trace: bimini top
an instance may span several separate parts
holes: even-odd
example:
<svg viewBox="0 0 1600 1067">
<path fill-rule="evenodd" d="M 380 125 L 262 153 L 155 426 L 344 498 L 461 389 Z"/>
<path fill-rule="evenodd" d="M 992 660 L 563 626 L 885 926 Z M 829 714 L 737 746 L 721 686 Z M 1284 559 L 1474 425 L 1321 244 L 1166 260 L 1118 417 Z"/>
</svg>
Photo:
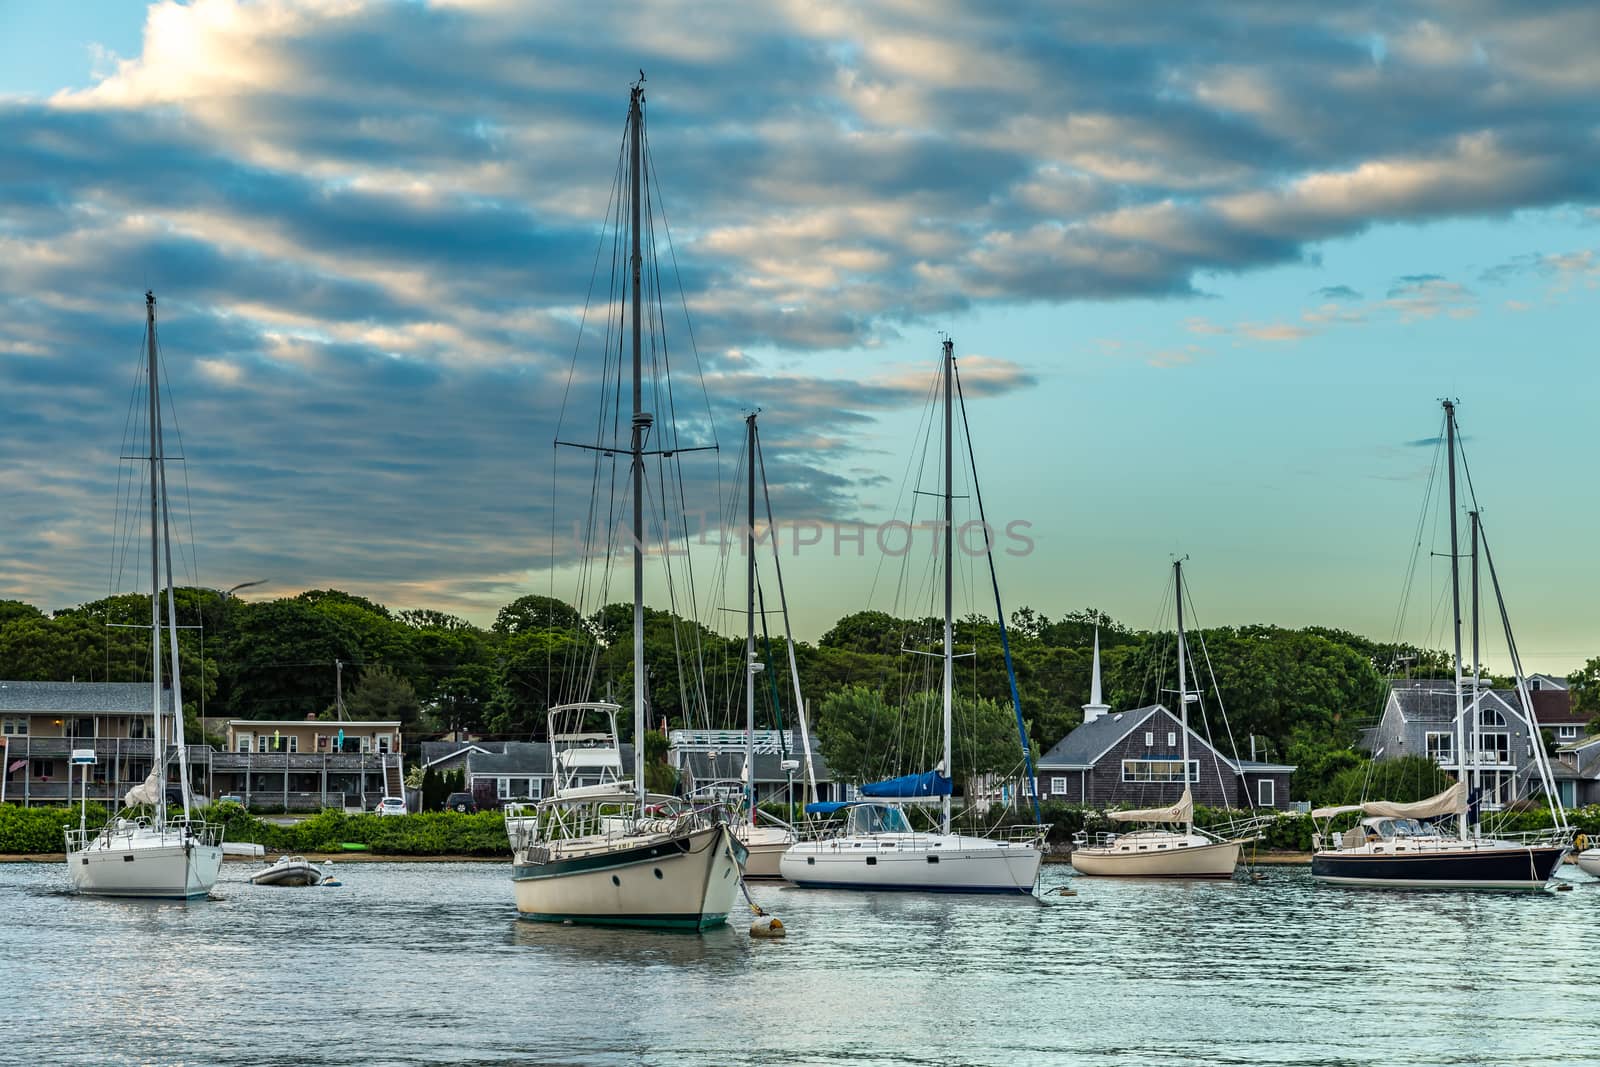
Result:
<svg viewBox="0 0 1600 1067">
<path fill-rule="evenodd" d="M 943 775 L 936 769 L 923 773 L 903 776 L 861 786 L 862 798 L 879 798 L 900 799 L 950 796 L 954 790 L 951 778 Z"/>
</svg>

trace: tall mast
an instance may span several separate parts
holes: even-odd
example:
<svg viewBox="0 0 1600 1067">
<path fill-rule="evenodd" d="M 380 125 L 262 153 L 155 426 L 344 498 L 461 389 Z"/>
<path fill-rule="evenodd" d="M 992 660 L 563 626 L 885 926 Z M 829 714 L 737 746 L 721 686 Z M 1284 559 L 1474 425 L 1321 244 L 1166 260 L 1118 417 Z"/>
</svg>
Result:
<svg viewBox="0 0 1600 1067">
<path fill-rule="evenodd" d="M 173 715 L 172 739 L 177 751 L 180 774 L 180 790 L 185 820 L 191 815 L 191 789 L 182 715 L 182 695 L 174 587 L 175 581 L 172 558 L 169 506 L 164 459 L 164 436 L 160 416 L 160 407 L 157 403 L 153 408 L 152 432 L 157 444 L 160 487 L 161 539 L 164 552 L 168 634 Z M 151 312 L 151 344 L 154 351 L 155 330 L 152 303 Z M 165 794 L 165 778 L 163 774 L 163 799 Z M 156 643 L 159 648 L 160 637 L 158 633 Z M 152 362 L 152 374 L 157 369 Z"/>
<path fill-rule="evenodd" d="M 755 584 L 755 551 L 756 427 L 757 412 L 752 412 L 747 418 L 747 517 L 746 528 L 747 614 L 746 687 L 747 735 L 745 769 L 746 804 L 749 822 L 753 827 L 756 820 L 755 757 L 755 713 L 757 664 L 755 638 L 756 603 Z"/>
<path fill-rule="evenodd" d="M 631 90 L 629 119 L 630 150 L 632 320 L 632 376 L 633 588 L 634 758 L 635 792 L 641 813 L 645 802 L 644 745 L 647 685 L 644 645 L 643 565 L 643 487 L 645 438 L 653 417 L 642 409 L 642 346 L 641 163 L 643 74 Z"/>
<path fill-rule="evenodd" d="M 1448 472 L 1448 502 L 1450 518 L 1450 554 L 1452 609 L 1452 627 L 1454 647 L 1455 749 L 1457 757 L 1457 780 L 1462 781 L 1465 765 L 1465 750 L 1463 693 L 1462 628 L 1459 581 L 1459 554 L 1456 488 L 1455 434 L 1454 401 L 1444 399 L 1442 403 L 1445 412 Z M 1467 836 L 1467 817 L 1464 813 L 1458 820 L 1458 836 L 1463 841 Z"/>
<path fill-rule="evenodd" d="M 1470 575 L 1471 597 L 1472 672 L 1471 685 L 1471 707 L 1473 711 L 1472 746 L 1471 792 L 1479 795 L 1481 770 L 1482 734 L 1482 716 L 1480 704 L 1480 594 L 1479 571 L 1479 512 L 1475 509 L 1470 511 L 1471 567 Z"/>
<path fill-rule="evenodd" d="M 165 779 L 164 762 L 165 750 L 163 725 L 160 605 L 161 577 L 159 545 L 159 521 L 160 461 L 158 425 L 158 378 L 155 315 L 156 300 L 152 291 L 146 290 L 149 426 L 151 573 L 151 633 L 153 716 L 152 772 L 157 774 L 156 825 L 165 825 Z"/>
<path fill-rule="evenodd" d="M 1184 594 L 1181 559 L 1174 560 L 1177 634 L 1177 649 L 1180 715 L 1182 746 L 1181 778 L 1186 792 L 1190 787 L 1189 772 L 1190 756 L 1189 733 L 1187 709 L 1188 702 L 1186 664 L 1187 653 L 1183 611 Z M 1189 816 L 1185 823 L 1186 833 L 1193 833 L 1192 802 Z"/>
<path fill-rule="evenodd" d="M 943 568 L 944 590 L 943 693 L 944 775 L 953 781 L 952 742 L 953 695 L 953 636 L 952 613 L 953 565 L 953 427 L 952 392 L 954 357 L 952 339 L 946 338 L 943 343 L 944 405 L 944 521 Z M 948 834 L 951 828 L 951 795 L 947 791 L 942 798 L 942 832 Z"/>
</svg>

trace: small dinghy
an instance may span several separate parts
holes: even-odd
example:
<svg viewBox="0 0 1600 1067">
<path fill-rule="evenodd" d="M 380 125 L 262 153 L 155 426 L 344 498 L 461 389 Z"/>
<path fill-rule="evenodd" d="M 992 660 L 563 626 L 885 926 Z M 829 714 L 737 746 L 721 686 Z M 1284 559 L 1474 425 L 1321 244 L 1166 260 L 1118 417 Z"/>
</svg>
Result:
<svg viewBox="0 0 1600 1067">
<path fill-rule="evenodd" d="M 301 856 L 284 855 L 268 867 L 249 876 L 249 880 L 255 885 L 286 886 L 317 886 L 332 875 Z"/>
</svg>

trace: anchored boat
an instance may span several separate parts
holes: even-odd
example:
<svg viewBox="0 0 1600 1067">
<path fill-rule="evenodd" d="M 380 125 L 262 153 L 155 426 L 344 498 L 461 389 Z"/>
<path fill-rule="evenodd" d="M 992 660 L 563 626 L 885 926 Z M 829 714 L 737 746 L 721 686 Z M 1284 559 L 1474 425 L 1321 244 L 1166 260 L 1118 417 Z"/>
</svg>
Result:
<svg viewBox="0 0 1600 1067">
<path fill-rule="evenodd" d="M 182 697 L 159 383 L 155 296 L 146 292 L 146 322 L 151 589 L 152 766 L 147 779 L 124 795 L 127 808 L 98 830 L 88 829 L 81 814 L 79 828 L 65 831 L 66 859 L 70 880 L 77 891 L 87 895 L 191 899 L 207 896 L 218 878 L 222 861 L 222 828 L 195 816 L 184 735 Z M 166 787 L 169 737 L 180 773 L 182 815 L 170 813 Z M 170 653 L 170 688 L 163 681 L 163 652 Z"/>
</svg>

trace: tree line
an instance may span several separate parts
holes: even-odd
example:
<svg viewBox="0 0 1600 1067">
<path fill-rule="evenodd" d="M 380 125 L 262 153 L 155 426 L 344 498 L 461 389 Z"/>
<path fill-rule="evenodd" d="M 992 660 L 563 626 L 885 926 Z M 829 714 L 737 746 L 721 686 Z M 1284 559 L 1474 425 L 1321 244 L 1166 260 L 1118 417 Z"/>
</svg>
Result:
<svg viewBox="0 0 1600 1067">
<path fill-rule="evenodd" d="M 630 730 L 633 663 L 631 607 L 613 603 L 586 617 L 561 600 L 530 594 L 505 605 L 488 628 L 432 610 L 396 610 L 342 590 L 314 590 L 275 600 L 246 602 L 205 588 L 176 591 L 185 709 L 190 716 L 286 719 L 333 715 L 341 676 L 345 714 L 355 719 L 399 719 L 411 734 L 457 730 L 510 738 L 539 738 L 549 704 L 611 696 L 623 705 L 622 724 Z M 1194 631 L 1189 637 L 1202 701 L 1197 729 L 1211 732 L 1219 749 L 1269 759 L 1296 764 L 1295 795 L 1308 796 L 1364 762 L 1351 746 L 1381 712 L 1388 676 L 1447 677 L 1453 672 L 1446 652 L 1373 641 L 1338 628 L 1247 625 Z M 932 766 L 937 761 L 938 659 L 907 652 L 938 650 L 943 623 L 864 610 L 843 616 L 815 643 L 798 643 L 795 658 L 814 733 L 836 774 L 851 781 Z M 1026 728 L 1038 754 L 1079 724 L 1089 695 L 1093 643 L 1099 635 L 1105 701 L 1117 710 L 1175 701 L 1175 638 L 1171 633 L 1136 630 L 1092 609 L 1051 617 L 1023 606 L 1008 619 L 1007 631 Z M 14 680 L 148 681 L 148 595 L 124 594 L 49 613 L 17 600 L 0 601 L 0 673 Z M 648 609 L 644 634 L 651 726 L 743 726 L 745 642 L 662 610 Z M 1008 771 L 1017 763 L 1016 729 L 999 628 L 993 619 L 970 615 L 956 622 L 956 772 Z M 794 725 L 794 687 L 782 646 L 757 648 L 771 668 L 758 676 L 761 726 Z M 1577 708 L 1600 712 L 1600 656 L 1570 676 Z"/>
</svg>

